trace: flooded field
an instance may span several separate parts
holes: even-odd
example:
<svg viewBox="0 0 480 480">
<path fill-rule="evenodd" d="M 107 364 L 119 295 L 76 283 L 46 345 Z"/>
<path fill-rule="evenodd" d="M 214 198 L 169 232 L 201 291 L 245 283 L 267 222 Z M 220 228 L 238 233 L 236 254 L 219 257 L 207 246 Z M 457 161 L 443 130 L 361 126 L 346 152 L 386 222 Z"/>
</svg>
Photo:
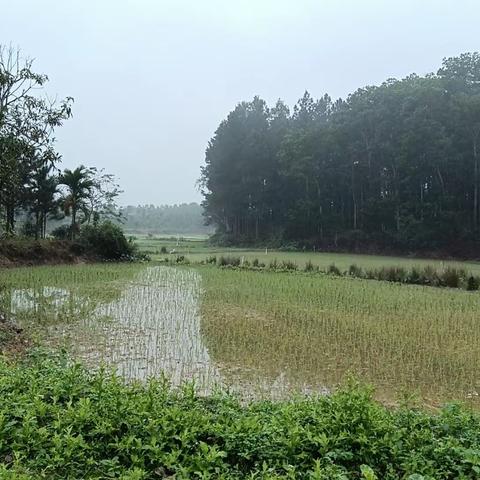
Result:
<svg viewBox="0 0 480 480">
<path fill-rule="evenodd" d="M 324 394 L 351 375 L 373 384 L 380 398 L 390 401 L 412 393 L 431 405 L 456 398 L 477 405 L 480 391 L 480 297 L 478 293 L 300 274 L 236 271 L 205 267 L 178 267 L 131 265 L 90 265 L 15 269 L 4 273 L 5 285 L 0 294 L 1 307 L 24 325 L 44 344 L 56 348 L 65 348 L 93 369 L 103 365 L 114 368 L 129 381 L 166 376 L 174 386 L 193 380 L 199 393 L 206 394 L 219 387 L 236 391 L 244 398 L 286 398 L 294 393 Z"/>
<path fill-rule="evenodd" d="M 126 379 L 144 380 L 151 377 L 166 377 L 175 387 L 192 380 L 200 394 L 207 394 L 220 387 L 235 391 L 245 397 L 284 397 L 292 392 L 292 387 L 282 373 L 272 380 L 261 371 L 243 367 L 241 362 L 226 369 L 224 365 L 215 363 L 210 356 L 201 329 L 200 305 L 202 292 L 202 280 L 199 272 L 193 269 L 156 266 L 143 269 L 127 283 L 114 300 L 106 302 L 79 293 L 72 289 L 49 286 L 33 288 L 11 289 L 8 294 L 9 312 L 25 324 L 43 319 L 39 334 L 42 338 L 42 342 L 52 347 L 68 349 L 74 356 L 93 368 L 104 365 L 113 368 Z"/>
</svg>

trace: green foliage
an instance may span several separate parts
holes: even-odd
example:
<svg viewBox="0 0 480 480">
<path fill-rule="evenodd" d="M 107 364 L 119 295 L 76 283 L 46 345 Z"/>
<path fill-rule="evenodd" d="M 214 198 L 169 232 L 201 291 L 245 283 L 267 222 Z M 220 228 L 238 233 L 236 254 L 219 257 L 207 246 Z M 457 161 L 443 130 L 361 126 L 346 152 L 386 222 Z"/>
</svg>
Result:
<svg viewBox="0 0 480 480">
<path fill-rule="evenodd" d="M 217 258 L 214 254 L 213 256 L 208 256 L 205 261 L 206 264 L 211 264 L 216 265 L 217 263 Z"/>
<path fill-rule="evenodd" d="M 102 258 L 110 260 L 122 260 L 133 259 L 135 254 L 135 248 L 133 243 L 126 238 L 121 228 L 117 225 L 109 221 L 96 225 L 86 225 L 82 227 L 78 241 L 78 246 L 87 253 L 97 255 Z"/>
<path fill-rule="evenodd" d="M 44 236 L 47 215 L 55 210 L 54 199 L 56 183 L 49 171 L 60 158 L 54 149 L 54 130 L 71 116 L 71 106 L 73 99 L 68 97 L 60 102 L 55 102 L 43 94 L 43 88 L 48 80 L 48 76 L 33 72 L 33 60 L 26 58 L 19 49 L 0 44 L 0 212 L 2 213 L 0 223 L 0 234 L 11 237 L 15 232 L 16 212 L 22 208 L 35 216 L 35 232 L 37 236 Z"/>
<path fill-rule="evenodd" d="M 284 260 L 280 263 L 279 267 L 280 269 L 285 270 L 293 271 L 298 270 L 298 266 L 295 262 L 288 260 Z"/>
<path fill-rule="evenodd" d="M 62 240 L 70 239 L 71 237 L 71 226 L 66 224 L 56 227 L 51 233 L 51 234 L 54 238 Z"/>
<path fill-rule="evenodd" d="M 94 374 L 60 356 L 54 357 L 36 351 L 23 365 L 12 365 L 0 359 L 0 476 L 7 479 L 121 478 L 125 479 L 186 478 L 238 479 L 249 478 L 346 479 L 393 479 L 477 478 L 480 471 L 480 417 L 457 406 L 448 406 L 436 415 L 407 409 L 386 409 L 372 400 L 371 390 L 352 382 L 331 396 L 282 402 L 262 401 L 244 405 L 232 397 L 222 394 L 205 398 L 197 397 L 190 386 L 174 392 L 163 381 L 126 385 L 118 378 L 104 371 Z"/>
<path fill-rule="evenodd" d="M 355 264 L 353 264 L 349 266 L 348 273 L 350 276 L 357 277 L 363 277 L 364 275 L 364 273 L 361 267 L 360 267 Z"/>
<path fill-rule="evenodd" d="M 222 267 L 229 266 L 236 267 L 240 266 L 241 262 L 241 258 L 237 256 L 220 256 L 218 259 L 218 266 Z"/>
<path fill-rule="evenodd" d="M 480 287 L 480 278 L 472 275 L 471 274 L 468 278 L 467 283 L 467 288 L 465 288 L 469 291 L 475 291 L 479 289 Z"/>
<path fill-rule="evenodd" d="M 332 264 L 328 266 L 327 271 L 328 274 L 339 276 L 342 274 L 340 270 L 335 264 Z"/>
<path fill-rule="evenodd" d="M 298 101 L 291 112 L 281 100 L 271 108 L 259 97 L 239 103 L 221 123 L 209 143 L 200 181 L 203 189 L 206 220 L 217 227 L 216 239 L 226 245 L 261 244 L 285 245 L 285 249 L 318 248 L 345 250 L 449 251 L 453 254 L 466 253 L 473 256 L 478 252 L 480 213 L 480 53 L 467 53 L 457 57 L 445 59 L 438 73 L 424 76 L 410 75 L 400 80 L 390 79 L 380 85 L 359 88 L 345 99 L 333 100 L 327 95 L 315 100 L 307 91 Z"/>
<path fill-rule="evenodd" d="M 305 265 L 304 270 L 306 272 L 312 272 L 316 270 L 318 270 L 318 266 L 316 266 L 310 261 L 312 260 L 308 260 Z"/>
<path fill-rule="evenodd" d="M 393 265 L 364 269 L 355 264 L 351 264 L 345 273 L 333 263 L 322 269 L 308 258 L 303 268 L 304 272 L 315 273 L 324 273 L 335 276 L 347 276 L 365 279 L 437 287 L 460 288 L 473 291 L 480 289 L 480 275 L 470 275 L 464 267 L 451 266 L 436 268 L 431 265 L 426 265 L 421 268 L 416 266 L 406 267 Z M 285 259 L 278 261 L 276 257 L 269 262 L 268 267 L 257 258 L 242 261 L 240 257 L 222 255 L 217 262 L 216 256 L 206 258 L 205 263 L 217 264 L 219 266 L 228 266 L 245 269 L 268 269 L 274 271 L 288 271 L 293 272 L 298 271 L 298 265 L 294 260 Z"/>
</svg>

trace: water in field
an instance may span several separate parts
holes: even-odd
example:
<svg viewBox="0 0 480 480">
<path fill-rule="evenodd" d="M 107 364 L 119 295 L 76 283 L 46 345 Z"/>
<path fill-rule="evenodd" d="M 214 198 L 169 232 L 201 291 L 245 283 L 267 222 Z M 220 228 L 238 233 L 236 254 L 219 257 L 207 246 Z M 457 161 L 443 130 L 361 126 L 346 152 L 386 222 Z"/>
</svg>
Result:
<svg viewBox="0 0 480 480">
<path fill-rule="evenodd" d="M 177 269 L 169 267 L 151 267 L 143 270 L 125 286 L 117 298 L 108 302 L 99 302 L 65 289 L 43 286 L 36 289 L 30 288 L 13 290 L 10 294 L 10 309 L 14 316 L 27 313 L 32 320 L 44 318 L 43 334 L 47 342 L 54 346 L 66 346 L 78 358 L 94 369 L 103 364 L 114 367 L 119 374 L 129 379 L 143 380 L 152 377 L 166 376 L 176 386 L 186 381 L 194 381 L 199 393 L 208 393 L 218 386 L 236 391 L 246 398 L 264 396 L 276 398 L 287 396 L 293 389 L 308 391 L 308 386 L 292 386 L 282 372 L 273 378 L 264 372 L 244 367 L 241 362 L 232 367 L 215 363 L 210 356 L 201 328 L 200 307 L 202 284 L 200 273 L 192 269 Z"/>
</svg>

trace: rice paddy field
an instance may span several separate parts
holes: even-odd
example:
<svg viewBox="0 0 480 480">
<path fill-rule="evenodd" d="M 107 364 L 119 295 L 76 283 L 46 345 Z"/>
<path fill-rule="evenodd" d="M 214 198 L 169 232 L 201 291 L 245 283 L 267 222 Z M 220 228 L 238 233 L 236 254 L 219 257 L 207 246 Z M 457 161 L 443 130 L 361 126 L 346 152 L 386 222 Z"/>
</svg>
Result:
<svg viewBox="0 0 480 480">
<path fill-rule="evenodd" d="M 475 275 L 480 275 L 480 262 L 468 261 L 441 260 L 377 255 L 353 254 L 307 251 L 303 252 L 293 251 L 281 251 L 264 248 L 253 249 L 216 247 L 209 245 L 204 237 L 156 236 L 149 237 L 137 235 L 135 240 L 139 247 L 140 251 L 147 253 L 153 261 L 161 261 L 176 255 L 183 255 L 193 262 L 201 262 L 214 255 L 218 257 L 222 255 L 226 256 L 235 255 L 249 261 L 256 259 L 267 264 L 273 260 L 294 262 L 302 269 L 308 261 L 323 269 L 333 264 L 342 270 L 347 270 L 350 265 L 354 264 L 363 268 L 377 268 L 393 266 L 397 266 L 406 268 L 430 266 L 437 268 L 451 267 L 464 268 L 469 272 Z"/>
<path fill-rule="evenodd" d="M 480 388 L 480 292 L 399 284 L 317 274 L 225 269 L 206 265 L 168 266 L 153 261 L 145 264 L 104 264 L 13 268 L 1 271 L 0 309 L 12 315 L 38 343 L 57 349 L 65 349 L 93 370 L 104 364 L 112 367 L 129 381 L 166 376 L 174 386 L 193 380 L 197 391 L 202 395 L 211 393 L 219 387 L 235 392 L 245 401 L 260 398 L 285 399 L 297 394 L 318 395 L 328 394 L 351 376 L 374 385 L 377 398 L 388 404 L 407 400 L 434 407 L 451 400 L 458 400 L 478 408 Z M 315 261 L 348 266 L 353 257 L 302 253 L 269 252 L 265 255 L 288 256 L 299 263 L 315 256 Z M 384 262 L 384 257 L 355 257 L 355 262 Z M 198 259 L 210 253 L 203 244 L 198 244 Z M 462 265 L 473 271 L 478 267 L 474 263 Z M 244 253 L 259 258 L 258 252 Z M 402 262 L 419 262 L 405 258 Z"/>
</svg>

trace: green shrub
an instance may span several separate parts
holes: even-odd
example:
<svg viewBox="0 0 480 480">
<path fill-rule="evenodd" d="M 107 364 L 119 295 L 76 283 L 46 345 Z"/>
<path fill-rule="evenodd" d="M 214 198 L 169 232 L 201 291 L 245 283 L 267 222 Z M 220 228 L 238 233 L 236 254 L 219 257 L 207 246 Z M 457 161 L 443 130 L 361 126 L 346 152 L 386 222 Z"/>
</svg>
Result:
<svg viewBox="0 0 480 480">
<path fill-rule="evenodd" d="M 350 276 L 359 278 L 363 277 L 363 272 L 362 268 L 356 265 L 356 264 L 352 264 L 349 266 L 348 273 Z"/>
<path fill-rule="evenodd" d="M 71 238 L 71 227 L 69 224 L 65 224 L 57 227 L 51 232 L 51 234 L 54 238 L 62 240 L 69 239 Z"/>
<path fill-rule="evenodd" d="M 467 277 L 466 271 L 464 269 L 460 269 L 452 267 L 447 267 L 439 276 L 440 285 L 443 286 L 453 288 L 459 288 L 463 279 Z"/>
<path fill-rule="evenodd" d="M 276 258 L 272 260 L 271 260 L 268 268 L 271 270 L 277 270 L 279 268 L 278 263 Z"/>
<path fill-rule="evenodd" d="M 258 401 L 248 404 L 222 393 L 207 397 L 198 397 L 191 385 L 174 391 L 163 381 L 127 384 L 107 372 L 93 373 L 63 357 L 52 357 L 36 353 L 24 364 L 16 364 L 0 359 L 0 479 L 94 479 L 107 478 L 140 479 L 170 478 L 185 479 L 313 479 L 336 480 L 379 479 L 386 480 L 411 479 L 479 479 L 480 417 L 471 411 L 454 405 L 445 407 L 436 414 L 418 410 L 386 408 L 373 400 L 371 390 L 353 382 L 329 396 L 280 401 Z"/>
<path fill-rule="evenodd" d="M 236 267 L 240 266 L 241 260 L 241 258 L 236 256 L 220 256 L 218 260 L 218 265 L 221 266 L 232 266 Z"/>
<path fill-rule="evenodd" d="M 470 275 L 467 280 L 467 282 L 466 289 L 469 291 L 474 291 L 479 290 L 480 286 L 480 277 L 476 276 Z"/>
<path fill-rule="evenodd" d="M 211 264 L 215 265 L 217 262 L 217 258 L 214 254 L 213 256 L 208 256 L 205 261 L 206 264 Z"/>
<path fill-rule="evenodd" d="M 283 260 L 280 265 L 280 269 L 292 271 L 294 271 L 298 269 L 298 265 L 295 262 L 287 260 Z"/>
<path fill-rule="evenodd" d="M 304 270 L 306 272 L 312 272 L 319 268 L 317 267 L 310 261 L 312 260 L 308 260 L 305 265 Z"/>
<path fill-rule="evenodd" d="M 160 250 L 161 255 L 162 254 L 166 254 L 167 253 L 167 249 L 166 246 L 162 246 Z"/>
<path fill-rule="evenodd" d="M 440 281 L 438 275 L 438 273 L 435 268 L 429 265 L 425 267 L 424 267 L 420 274 L 421 279 L 421 283 L 427 285 L 436 286 L 440 285 Z"/>
<path fill-rule="evenodd" d="M 106 259 L 113 260 L 117 260 L 132 259 L 136 252 L 135 247 L 133 242 L 127 240 L 121 228 L 117 225 L 109 221 L 96 225 L 86 225 L 82 227 L 80 234 L 76 242 L 78 248 L 82 248 L 85 253 L 94 254 Z"/>
<path fill-rule="evenodd" d="M 420 272 L 417 267 L 416 268 L 415 266 L 411 268 L 407 274 L 407 283 L 412 284 L 421 284 L 422 280 Z"/>
<path fill-rule="evenodd" d="M 327 269 L 327 273 L 333 275 L 337 276 L 341 276 L 342 274 L 340 270 L 335 264 L 330 264 Z"/>
</svg>

